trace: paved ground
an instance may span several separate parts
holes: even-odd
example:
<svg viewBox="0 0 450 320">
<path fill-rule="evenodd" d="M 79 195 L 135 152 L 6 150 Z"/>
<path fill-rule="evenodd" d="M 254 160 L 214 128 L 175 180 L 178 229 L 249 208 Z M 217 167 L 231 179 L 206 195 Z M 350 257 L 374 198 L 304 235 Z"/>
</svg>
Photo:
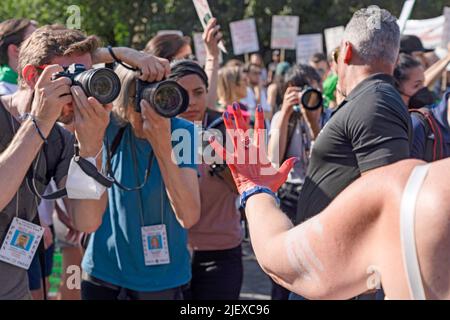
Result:
<svg viewBox="0 0 450 320">
<path fill-rule="evenodd" d="M 244 240 L 243 247 L 244 276 L 243 286 L 242 286 L 240 298 L 243 300 L 270 300 L 271 284 L 268 276 L 262 271 L 257 262 L 251 246 L 249 242 L 245 241 Z"/>
</svg>

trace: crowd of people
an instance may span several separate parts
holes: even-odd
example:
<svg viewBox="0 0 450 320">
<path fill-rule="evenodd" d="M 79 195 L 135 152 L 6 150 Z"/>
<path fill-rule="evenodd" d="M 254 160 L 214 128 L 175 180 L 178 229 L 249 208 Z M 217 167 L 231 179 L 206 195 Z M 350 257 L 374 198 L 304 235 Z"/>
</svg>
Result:
<svg viewBox="0 0 450 320">
<path fill-rule="evenodd" d="M 450 299 L 448 202 L 445 197 L 449 190 L 441 176 L 450 172 L 445 158 L 450 157 L 450 79 L 447 67 L 450 63 L 450 43 L 448 55 L 441 60 L 415 36 L 401 35 L 396 19 L 386 9 L 376 13 L 361 8 L 346 26 L 342 44 L 328 56 L 316 52 L 306 65 L 281 60 L 279 50 L 272 51 L 272 60 L 268 65 L 259 53 L 252 54 L 247 62 L 232 58 L 221 67 L 219 43 L 223 37 L 218 19 L 210 19 L 204 31 L 206 58 L 204 67 L 194 60 L 190 39 L 176 34 L 161 34 L 149 40 L 143 51 L 121 47 L 101 47 L 98 37 L 56 25 L 41 26 L 27 19 L 11 19 L 0 23 L 0 188 L 0 299 L 43 299 L 47 296 L 55 249 L 61 250 L 64 265 L 58 299 L 111 300 L 238 300 L 244 275 L 242 244 L 247 226 L 258 262 L 272 280 L 272 300 L 333 298 L 342 299 Z M 102 103 L 67 77 L 54 77 L 73 64 L 81 64 L 88 70 L 97 64 L 110 65 L 120 84 L 120 91 L 112 102 Z M 161 115 L 149 99 L 140 96 L 142 83 L 153 84 L 164 80 L 175 82 L 188 97 L 188 107 L 170 117 Z M 82 269 L 80 287 L 68 288 L 68 268 L 75 266 Z M 176 152 L 175 134 L 181 130 L 189 133 L 182 154 Z M 367 278 L 377 272 L 382 275 L 380 282 L 368 287 Z M 213 146 L 215 161 L 209 161 L 203 151 Z M 375 13 L 380 19 L 379 29 L 368 23 Z M 197 144 L 197 135 L 209 135 L 209 142 Z M 245 163 L 233 163 L 240 151 L 245 157 Z M 17 236 L 29 236 L 19 249 Z M 258 154 L 256 163 L 247 161 L 252 153 Z M 308 107 L 307 101 L 317 102 L 317 107 Z M 70 189 L 79 186 L 77 197 Z M 101 180 L 114 181 L 106 187 Z M 272 174 L 261 174 L 269 167 Z"/>
</svg>

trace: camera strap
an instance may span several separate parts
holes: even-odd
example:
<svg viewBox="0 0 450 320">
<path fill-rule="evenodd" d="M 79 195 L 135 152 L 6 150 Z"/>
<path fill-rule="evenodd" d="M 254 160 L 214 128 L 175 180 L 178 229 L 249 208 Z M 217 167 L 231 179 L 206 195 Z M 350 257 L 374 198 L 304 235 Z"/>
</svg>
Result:
<svg viewBox="0 0 450 320">
<path fill-rule="evenodd" d="M 112 159 L 117 152 L 121 142 L 124 134 L 126 130 L 129 125 L 120 128 L 113 141 L 111 148 L 107 136 L 105 141 L 107 154 L 106 172 L 108 176 L 113 182 L 115 184 L 121 189 L 128 192 L 141 190 L 146 184 L 150 176 L 153 163 L 154 159 L 154 153 L 152 149 L 146 170 L 144 179 L 143 183 L 136 187 L 131 188 L 123 185 L 115 178 L 114 173 L 112 169 Z M 131 148 L 135 148 L 135 144 L 130 141 Z"/>
</svg>

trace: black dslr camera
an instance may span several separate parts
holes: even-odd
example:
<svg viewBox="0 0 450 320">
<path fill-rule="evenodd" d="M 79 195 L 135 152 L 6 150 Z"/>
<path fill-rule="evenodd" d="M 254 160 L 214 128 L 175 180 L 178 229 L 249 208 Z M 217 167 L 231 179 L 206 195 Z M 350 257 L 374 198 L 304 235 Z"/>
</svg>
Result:
<svg viewBox="0 0 450 320">
<path fill-rule="evenodd" d="M 152 83 L 147 82 L 137 79 L 136 82 L 136 103 L 135 108 L 136 112 L 141 112 L 140 103 L 142 99 L 146 100 L 155 110 L 160 115 L 167 118 L 173 118 L 186 111 L 189 105 L 189 96 L 186 90 L 173 80 L 165 80 L 160 82 Z"/>
<path fill-rule="evenodd" d="M 63 69 L 65 71 L 54 74 L 52 78 L 54 80 L 58 78 L 65 77 L 71 79 L 72 85 L 76 85 L 80 86 L 88 97 L 94 97 L 102 104 L 108 104 L 114 101 L 120 93 L 121 89 L 121 85 L 120 80 L 113 70 L 106 68 L 102 68 L 87 70 L 83 64 L 73 64 Z"/>
<path fill-rule="evenodd" d="M 322 93 L 318 90 L 308 86 L 304 86 L 306 87 L 303 87 L 302 94 L 301 103 L 303 107 L 311 111 L 318 109 L 323 106 L 323 98 Z"/>
</svg>

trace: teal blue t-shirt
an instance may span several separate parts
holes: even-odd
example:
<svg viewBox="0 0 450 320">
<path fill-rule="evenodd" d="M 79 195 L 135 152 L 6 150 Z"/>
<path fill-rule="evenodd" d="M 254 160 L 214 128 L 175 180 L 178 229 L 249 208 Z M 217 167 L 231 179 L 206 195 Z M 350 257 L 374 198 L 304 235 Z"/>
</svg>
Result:
<svg viewBox="0 0 450 320">
<path fill-rule="evenodd" d="M 156 157 L 153 162 L 150 179 L 141 191 L 141 197 L 137 191 L 129 192 L 124 191 L 115 185 L 108 190 L 109 204 L 104 216 L 101 227 L 92 235 L 82 263 L 83 269 L 91 276 L 118 286 L 137 291 L 146 292 L 160 291 L 181 286 L 187 284 L 191 278 L 190 256 L 187 247 L 187 232 L 178 222 L 169 201 Z M 123 185 L 127 187 L 134 187 L 139 185 L 143 182 L 152 148 L 147 141 L 135 137 L 129 124 L 124 133 L 120 144 L 112 160 L 112 168 L 116 179 Z M 170 264 L 154 266 L 145 266 L 141 233 L 140 198 L 142 198 L 144 226 L 166 224 L 167 236 L 170 258 Z M 175 118 L 171 120 L 172 132 L 179 129 L 184 129 L 189 132 L 188 149 L 190 159 L 186 160 L 186 154 L 180 151 L 180 157 L 186 161 L 180 163 L 179 167 L 197 169 L 194 159 L 195 157 L 194 128 L 193 124 L 181 119 Z M 119 129 L 118 125 L 113 118 L 105 134 L 111 144 Z M 132 146 L 136 148 L 137 169 L 134 164 Z M 181 138 L 171 144 L 179 150 Z"/>
</svg>

